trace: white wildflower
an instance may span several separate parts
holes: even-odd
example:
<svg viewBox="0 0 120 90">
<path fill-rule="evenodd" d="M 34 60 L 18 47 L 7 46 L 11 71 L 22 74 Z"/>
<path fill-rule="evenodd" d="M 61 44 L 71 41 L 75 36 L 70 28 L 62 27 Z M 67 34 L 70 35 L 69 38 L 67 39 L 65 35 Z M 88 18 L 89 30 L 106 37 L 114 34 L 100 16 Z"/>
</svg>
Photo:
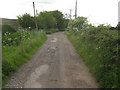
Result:
<svg viewBox="0 0 120 90">
<path fill-rule="evenodd" d="M 7 39 L 10 41 L 13 39 L 9 38 Z"/>
</svg>

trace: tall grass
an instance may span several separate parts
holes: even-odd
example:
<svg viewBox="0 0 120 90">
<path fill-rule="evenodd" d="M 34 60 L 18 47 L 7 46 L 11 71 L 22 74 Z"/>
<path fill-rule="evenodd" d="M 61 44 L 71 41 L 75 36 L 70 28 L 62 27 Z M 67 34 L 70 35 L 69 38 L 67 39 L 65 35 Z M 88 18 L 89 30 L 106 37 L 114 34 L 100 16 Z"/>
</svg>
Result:
<svg viewBox="0 0 120 90">
<path fill-rule="evenodd" d="M 67 32 L 67 35 L 68 37 L 75 47 L 77 51 L 83 59 L 91 72 L 95 75 L 97 80 L 102 88 L 120 88 L 120 60 L 119 62 L 120 58 L 118 56 L 120 53 L 118 53 L 118 48 L 120 52 L 120 47 L 118 46 L 118 42 L 117 31 L 111 31 L 101 30 L 100 32 L 96 33 L 92 30 L 88 32 L 86 31 L 82 31 L 78 33 L 72 32 Z"/>
<path fill-rule="evenodd" d="M 47 38 L 44 33 L 43 33 L 36 31 L 37 32 L 34 31 L 30 32 L 29 32 L 29 36 L 26 36 L 29 38 L 27 39 L 22 39 L 20 40 L 20 38 L 18 39 L 21 41 L 19 42 L 21 43 L 16 43 L 16 46 L 15 43 L 14 44 L 11 39 L 11 42 L 9 41 L 8 40 L 9 44 L 5 45 L 3 45 L 3 58 L 2 63 L 3 61 L 2 70 L 2 75 L 3 81 L 3 85 L 7 82 L 11 74 L 18 70 L 21 65 L 29 60 L 32 56 L 37 50 L 46 40 Z M 12 34 L 11 36 L 15 36 L 16 34 L 17 33 Z M 8 38 L 8 37 L 12 39 L 12 38 L 9 36 L 5 37 Z M 19 36 L 18 37 L 18 33 L 16 37 L 17 39 Z M 25 35 L 25 36 L 28 35 L 28 33 L 26 34 Z M 7 41 L 6 38 L 4 42 Z M 19 33 L 21 32 L 16 32 Z M 25 38 L 27 37 L 23 37 Z"/>
<path fill-rule="evenodd" d="M 82 17 L 79 17 L 74 20 L 71 21 L 68 26 L 68 30 L 66 33 L 68 37 L 73 44 L 77 51 L 83 59 L 86 64 L 89 68 L 89 69 L 93 74 L 96 78 L 98 82 L 102 88 L 120 88 L 120 40 L 119 35 L 120 31 L 118 30 L 109 30 L 110 26 L 100 25 L 97 27 L 91 25 L 87 23 L 86 18 Z"/>
</svg>

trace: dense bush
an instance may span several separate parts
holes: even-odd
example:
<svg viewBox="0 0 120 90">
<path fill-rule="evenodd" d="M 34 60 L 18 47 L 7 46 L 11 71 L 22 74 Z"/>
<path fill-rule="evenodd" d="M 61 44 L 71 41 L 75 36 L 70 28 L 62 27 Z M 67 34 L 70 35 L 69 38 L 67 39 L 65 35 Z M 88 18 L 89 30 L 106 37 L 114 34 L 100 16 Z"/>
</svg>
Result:
<svg viewBox="0 0 120 90">
<path fill-rule="evenodd" d="M 109 26 L 100 25 L 97 27 L 86 24 L 84 28 L 82 29 L 78 28 L 80 27 L 75 27 L 76 28 L 75 30 L 73 25 L 72 27 L 70 26 L 69 25 L 69 31 L 68 29 L 67 34 L 69 38 L 77 50 L 78 52 L 84 60 L 87 65 L 92 73 L 96 76 L 97 81 L 100 83 L 100 87 L 107 88 L 119 88 L 120 86 L 120 56 L 119 58 L 120 52 L 120 39 L 118 37 L 118 32 L 117 30 L 113 31 L 109 30 Z M 76 21 L 72 22 L 73 23 Z M 81 22 L 80 20 L 79 22 Z M 70 28 L 71 27 L 71 30 Z"/>
<path fill-rule="evenodd" d="M 12 33 L 16 32 L 16 29 L 12 26 L 8 24 L 4 24 L 3 26 L 2 24 L 2 32 L 3 36 L 6 32 L 10 33 Z"/>
</svg>

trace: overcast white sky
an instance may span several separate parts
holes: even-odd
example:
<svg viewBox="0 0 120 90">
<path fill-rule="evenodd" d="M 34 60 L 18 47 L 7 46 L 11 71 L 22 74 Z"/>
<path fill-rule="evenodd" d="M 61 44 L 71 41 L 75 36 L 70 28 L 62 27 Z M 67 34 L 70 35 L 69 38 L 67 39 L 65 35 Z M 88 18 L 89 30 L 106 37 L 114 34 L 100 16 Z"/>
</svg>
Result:
<svg viewBox="0 0 120 90">
<path fill-rule="evenodd" d="M 72 14 L 73 16 L 74 14 L 75 6 L 75 2 L 76 0 L 6 0 L 0 0 L 0 18 L 12 18 L 12 19 L 16 18 L 16 16 L 26 13 L 31 13 L 29 14 L 33 15 L 33 7 L 32 2 L 34 1 L 36 6 L 36 9 L 39 11 L 37 12 L 48 10 L 59 10 L 64 13 L 69 13 L 69 10 L 67 9 L 73 9 Z M 120 0 L 78 0 L 76 1 L 78 1 L 78 16 L 81 16 L 88 17 L 89 22 L 96 25 L 99 24 L 111 24 L 112 26 L 116 26 L 118 22 L 118 1 L 120 1 Z M 46 2 L 48 3 L 45 3 Z"/>
</svg>

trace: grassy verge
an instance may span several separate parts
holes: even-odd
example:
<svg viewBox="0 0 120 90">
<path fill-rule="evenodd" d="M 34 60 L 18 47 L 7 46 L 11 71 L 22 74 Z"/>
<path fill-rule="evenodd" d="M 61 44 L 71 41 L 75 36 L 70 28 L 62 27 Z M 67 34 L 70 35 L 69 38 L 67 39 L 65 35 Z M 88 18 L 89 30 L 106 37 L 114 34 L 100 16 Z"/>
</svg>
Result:
<svg viewBox="0 0 120 90">
<path fill-rule="evenodd" d="M 10 75 L 19 69 L 20 66 L 24 63 L 28 61 L 37 50 L 46 40 L 47 38 L 43 33 L 37 32 L 30 32 L 31 37 L 29 38 L 31 39 L 28 39 L 21 41 L 19 45 L 3 45 L 3 58 L 2 63 L 3 61 L 2 69 L 3 67 L 2 72 L 3 85 L 5 85 L 9 79 Z"/>
<path fill-rule="evenodd" d="M 118 55 L 120 55 L 119 51 L 120 48 L 118 43 L 119 43 L 118 35 L 118 31 L 114 30 L 116 31 L 100 30 L 101 31 L 95 30 L 89 30 L 87 31 L 83 30 L 78 32 L 70 31 L 69 31 L 66 33 L 69 39 L 72 43 L 76 49 L 77 51 L 83 59 L 86 64 L 89 68 L 90 72 L 92 72 L 95 76 L 97 80 L 100 85 L 100 87 L 105 88 L 120 88 L 120 59 Z"/>
</svg>

